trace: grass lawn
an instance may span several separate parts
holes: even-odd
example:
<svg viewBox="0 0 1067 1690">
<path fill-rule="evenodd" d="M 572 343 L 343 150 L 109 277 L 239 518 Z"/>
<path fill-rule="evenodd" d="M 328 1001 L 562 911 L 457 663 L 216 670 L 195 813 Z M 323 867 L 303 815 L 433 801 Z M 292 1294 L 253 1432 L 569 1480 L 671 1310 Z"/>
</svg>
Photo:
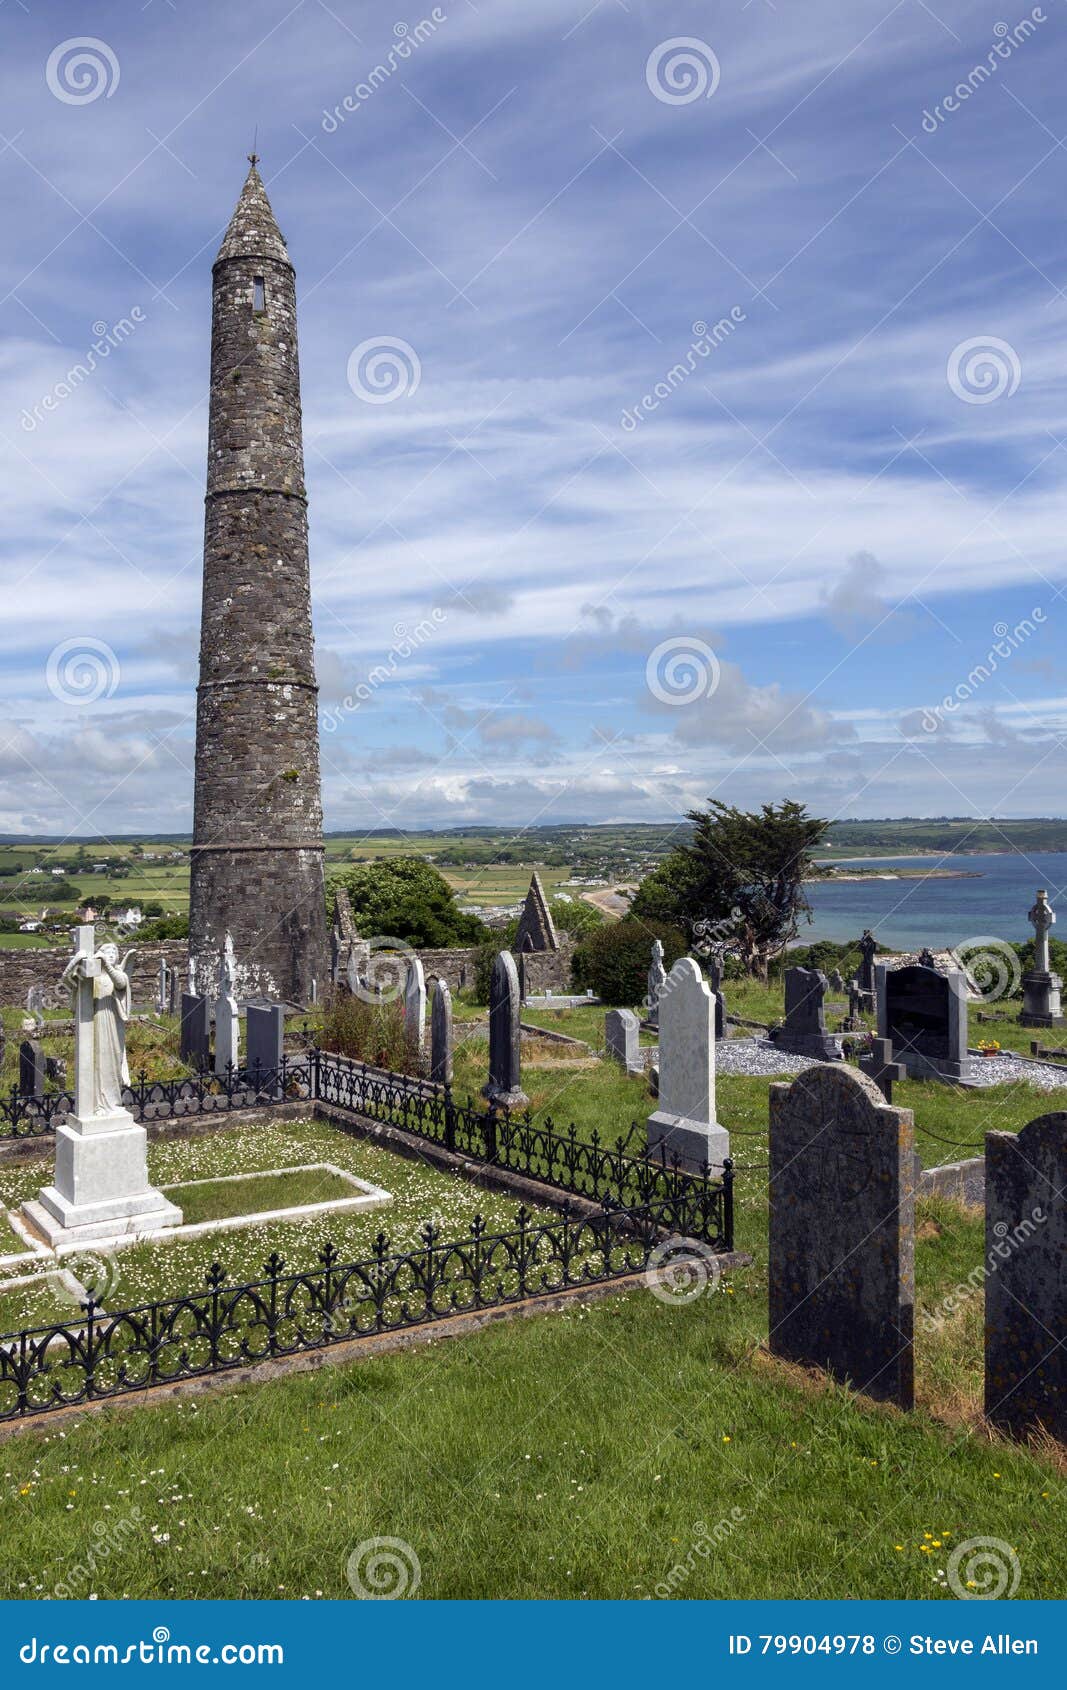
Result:
<svg viewBox="0 0 1067 1690">
<path fill-rule="evenodd" d="M 198 1224 L 245 1214 L 265 1212 L 350 1198 L 360 1195 L 347 1180 L 322 1166 L 287 1172 L 273 1172 L 212 1181 L 170 1185 L 161 1188 L 181 1208 L 184 1224 Z"/>
<path fill-rule="evenodd" d="M 642 1288 L 583 1308 L 494 1326 L 472 1336 L 218 1395 L 99 1414 L 29 1432 L 6 1445 L 0 1470 L 8 1527 L 0 1540 L 0 1596 L 197 1597 L 349 1597 L 345 1568 L 352 1551 L 376 1536 L 403 1540 L 420 1564 L 422 1597 L 743 1597 L 948 1598 L 940 1578 L 953 1544 L 981 1535 L 1001 1539 L 1019 1553 L 1022 1598 L 1061 1596 L 1067 1579 L 1067 1541 L 1059 1528 L 1067 1487 L 1055 1461 L 992 1439 L 973 1421 L 975 1372 L 966 1356 L 980 1321 L 981 1296 L 919 1348 L 920 1407 L 910 1415 L 864 1403 L 821 1378 L 772 1361 L 758 1346 L 765 1329 L 766 1268 L 756 1228 L 745 1221 L 758 1265 L 688 1306 L 665 1306 Z M 921 1310 L 940 1299 L 980 1250 L 980 1223 L 945 1205 L 925 1207 L 918 1259 Z M 75 1571 L 108 1527 L 111 1551 Z"/>
</svg>

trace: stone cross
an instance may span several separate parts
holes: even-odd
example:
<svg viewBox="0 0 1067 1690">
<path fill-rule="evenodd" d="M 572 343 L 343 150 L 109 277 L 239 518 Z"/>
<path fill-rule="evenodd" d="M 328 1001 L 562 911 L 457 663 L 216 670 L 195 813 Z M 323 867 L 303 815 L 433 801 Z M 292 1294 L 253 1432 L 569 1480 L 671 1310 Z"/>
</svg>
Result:
<svg viewBox="0 0 1067 1690">
<path fill-rule="evenodd" d="M 75 1063 L 74 1074 L 75 1114 L 82 1121 L 96 1113 L 96 1096 L 93 1025 L 94 1013 L 94 983 L 100 972 L 101 966 L 95 950 L 95 930 L 93 924 L 83 924 L 75 929 L 75 954 L 63 978 L 70 976 L 73 985 L 75 1034 Z"/>
<path fill-rule="evenodd" d="M 871 1044 L 871 1051 L 859 1057 L 859 1067 L 878 1087 L 887 1103 L 892 1103 L 892 1086 L 894 1082 L 901 1082 L 907 1077 L 904 1065 L 893 1060 L 893 1049 L 891 1040 L 884 1038 L 873 1038 Z"/>
<path fill-rule="evenodd" d="M 821 1367 L 859 1392 L 909 1408 L 913 1400 L 914 1202 L 915 1163 L 913 1113 L 886 1104 L 871 1081 L 843 1065 L 816 1064 L 800 1074 L 792 1084 L 774 1083 L 770 1090 L 769 1345 L 772 1353 L 794 1362 Z"/>
<path fill-rule="evenodd" d="M 652 941 L 651 954 L 651 962 L 647 977 L 648 1021 L 655 1025 L 658 1021 L 658 1009 L 661 992 L 667 977 L 664 965 L 664 948 L 661 940 L 657 938 Z"/>
<path fill-rule="evenodd" d="M 453 1029 L 452 1006 L 450 988 L 444 979 L 438 978 L 435 983 L 431 1006 L 431 1044 L 430 1079 L 443 1084 L 451 1084 L 453 1077 Z"/>
<path fill-rule="evenodd" d="M 165 959 L 161 955 L 159 963 L 157 987 L 157 1007 L 160 1014 L 166 1013 L 169 1007 L 171 983 L 171 972 Z"/>
<path fill-rule="evenodd" d="M 1049 938 L 1050 930 L 1056 919 L 1054 911 L 1048 901 L 1046 889 L 1039 889 L 1036 894 L 1036 901 L 1028 914 L 1028 920 L 1035 928 L 1035 943 L 1034 972 L 1050 972 Z"/>
<path fill-rule="evenodd" d="M 659 1002 L 659 1085 L 658 1108 L 648 1119 L 649 1152 L 664 1151 L 669 1159 L 677 1154 L 683 1167 L 697 1172 L 706 1164 L 719 1168 L 730 1154 L 728 1132 L 716 1120 L 715 1079 L 714 997 L 695 959 L 686 956 L 675 963 L 665 983 Z"/>
<path fill-rule="evenodd" d="M 1017 1133 L 991 1132 L 986 1137 L 985 1409 L 987 1417 L 1015 1437 L 1024 1439 L 1035 1430 L 1067 1442 L 1067 1348 L 1064 1343 L 1065 1308 L 1064 1263 L 1067 1258 L 1067 1113 L 1041 1115 Z"/>
<path fill-rule="evenodd" d="M 643 1068 L 639 1052 L 639 1038 L 640 1026 L 637 1015 L 629 1009 L 612 1009 L 605 1014 L 605 1048 L 608 1056 L 623 1066 L 629 1074 L 642 1072 Z"/>
<path fill-rule="evenodd" d="M 870 930 L 865 929 L 859 944 L 861 963 L 857 978 L 857 982 L 861 990 L 868 994 L 873 994 L 875 988 L 874 961 L 877 950 L 877 942 Z"/>
<path fill-rule="evenodd" d="M 413 1042 L 420 1058 L 426 1051 L 426 989 L 424 969 L 421 960 L 413 954 L 408 961 L 404 989 L 404 1018 L 407 1035 Z"/>
<path fill-rule="evenodd" d="M 521 1087 L 521 1047 L 520 1004 L 518 974 L 514 958 L 509 951 L 501 951 L 494 961 L 490 984 L 489 1025 L 489 1079 L 482 1093 L 494 1108 L 523 1108 L 529 1100 Z"/>
</svg>

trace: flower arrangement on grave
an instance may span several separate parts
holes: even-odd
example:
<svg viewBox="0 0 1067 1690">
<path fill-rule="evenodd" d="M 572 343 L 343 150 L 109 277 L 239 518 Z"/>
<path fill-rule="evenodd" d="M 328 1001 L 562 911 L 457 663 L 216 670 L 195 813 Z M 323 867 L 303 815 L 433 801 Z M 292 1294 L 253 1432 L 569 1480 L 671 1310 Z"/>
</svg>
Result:
<svg viewBox="0 0 1067 1690">
<path fill-rule="evenodd" d="M 999 1041 L 993 1039 L 979 1040 L 978 1049 L 984 1057 L 993 1057 L 1000 1053 L 1002 1047 Z"/>
</svg>

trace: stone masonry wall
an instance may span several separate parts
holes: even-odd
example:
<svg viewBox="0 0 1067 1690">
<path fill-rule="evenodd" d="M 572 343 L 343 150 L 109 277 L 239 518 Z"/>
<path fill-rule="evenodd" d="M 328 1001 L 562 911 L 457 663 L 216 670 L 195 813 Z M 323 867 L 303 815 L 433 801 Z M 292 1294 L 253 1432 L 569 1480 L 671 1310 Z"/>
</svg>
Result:
<svg viewBox="0 0 1067 1690">
<path fill-rule="evenodd" d="M 56 990 L 63 971 L 72 954 L 72 944 L 64 947 L 14 950 L 0 949 L 0 1006 L 25 1008 L 27 992 L 36 985 L 44 990 L 46 1008 L 66 1008 L 69 1002 L 68 992 Z M 177 976 L 175 987 L 177 1003 L 186 984 L 187 946 L 186 940 L 152 941 L 138 949 L 135 938 L 122 945 L 120 955 L 131 945 L 134 953 L 129 964 L 134 1012 L 150 1012 L 156 1008 L 159 962 L 162 955 Z M 104 936 L 98 929 L 98 941 Z"/>
</svg>

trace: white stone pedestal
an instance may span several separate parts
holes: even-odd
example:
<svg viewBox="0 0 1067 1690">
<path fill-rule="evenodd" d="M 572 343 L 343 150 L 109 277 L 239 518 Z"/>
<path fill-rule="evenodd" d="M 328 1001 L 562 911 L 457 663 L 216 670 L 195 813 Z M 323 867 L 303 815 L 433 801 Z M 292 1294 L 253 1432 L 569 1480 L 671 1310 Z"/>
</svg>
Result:
<svg viewBox="0 0 1067 1690">
<path fill-rule="evenodd" d="M 29 1225 L 54 1248 L 108 1240 L 182 1224 L 182 1212 L 147 1182 L 147 1133 L 124 1108 L 82 1120 L 74 1116 L 56 1129 L 56 1162 L 54 1183 L 40 1191 L 38 1198 L 23 1204 L 22 1213 Z"/>
</svg>

